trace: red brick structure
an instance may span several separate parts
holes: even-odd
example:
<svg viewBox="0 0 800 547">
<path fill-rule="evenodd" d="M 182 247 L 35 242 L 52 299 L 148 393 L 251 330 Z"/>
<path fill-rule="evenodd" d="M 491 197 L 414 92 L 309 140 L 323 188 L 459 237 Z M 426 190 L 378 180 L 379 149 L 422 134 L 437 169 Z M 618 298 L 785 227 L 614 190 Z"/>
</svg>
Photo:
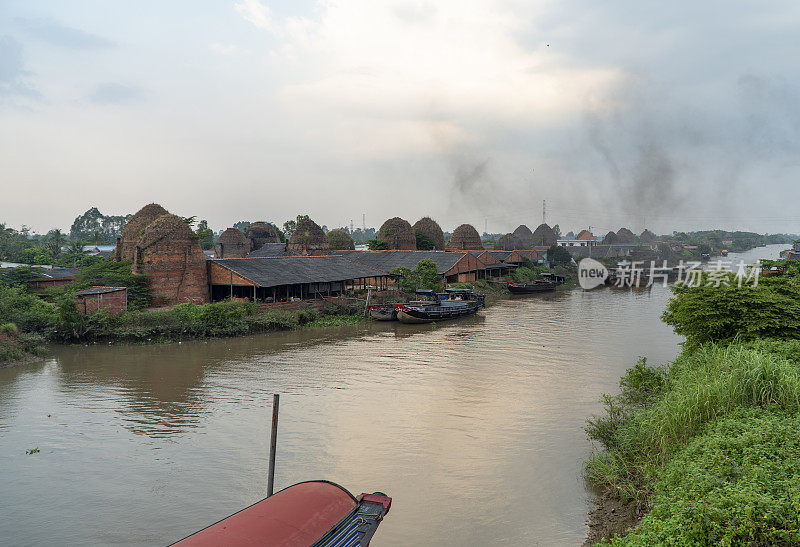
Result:
<svg viewBox="0 0 800 547">
<path fill-rule="evenodd" d="M 247 229 L 246 236 L 250 241 L 250 248 L 248 252 L 260 249 L 263 245 L 268 244 L 281 243 L 281 240 L 277 230 L 272 224 L 265 222 L 258 221 L 251 224 Z"/>
<path fill-rule="evenodd" d="M 291 254 L 311 256 L 321 256 L 331 254 L 326 235 L 320 227 L 313 221 L 309 219 L 298 224 L 287 245 L 287 251 Z"/>
<path fill-rule="evenodd" d="M 215 253 L 214 257 L 219 259 L 228 258 L 245 258 L 249 253 L 251 249 L 251 242 L 243 232 L 235 228 L 228 228 L 220 235 L 215 248 Z"/>
<path fill-rule="evenodd" d="M 113 287 L 97 286 L 80 291 L 76 293 L 76 303 L 80 313 L 91 314 L 103 309 L 113 315 L 120 315 L 126 311 L 127 307 L 127 287 Z"/>
<path fill-rule="evenodd" d="M 157 305 L 189 302 L 196 303 L 207 303 L 209 299 L 205 256 L 197 238 L 187 223 L 180 217 L 168 213 L 158 217 L 146 226 L 135 248 L 133 272 L 147 276 L 151 291 L 153 303 Z"/>
<path fill-rule="evenodd" d="M 117 243 L 115 251 L 115 260 L 120 261 L 127 260 L 133 262 L 135 258 L 136 247 L 143 234 L 146 227 L 160 216 L 169 213 L 163 207 L 154 203 L 146 205 L 131 217 L 126 223 L 119 238 L 117 238 Z"/>
<path fill-rule="evenodd" d="M 434 243 L 434 250 L 445 250 L 445 243 L 443 231 L 436 221 L 429 217 L 423 217 L 414 224 L 412 228 L 416 239 L 416 235 L 418 232 L 428 237 Z"/>
<path fill-rule="evenodd" d="M 385 221 L 379 230 L 379 235 L 380 239 L 386 242 L 390 250 L 416 250 L 416 239 L 414 231 L 409 222 L 399 217 L 395 217 Z"/>
<path fill-rule="evenodd" d="M 483 248 L 480 236 L 476 229 L 472 225 L 466 224 L 462 224 L 455 229 L 452 234 L 450 239 L 447 244 L 447 248 L 451 250 L 479 250 Z"/>
</svg>

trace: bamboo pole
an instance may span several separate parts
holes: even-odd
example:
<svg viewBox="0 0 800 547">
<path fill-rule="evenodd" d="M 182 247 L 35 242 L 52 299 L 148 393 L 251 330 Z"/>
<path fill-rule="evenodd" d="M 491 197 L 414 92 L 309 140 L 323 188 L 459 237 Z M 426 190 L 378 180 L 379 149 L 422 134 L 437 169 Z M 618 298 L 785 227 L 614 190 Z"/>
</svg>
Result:
<svg viewBox="0 0 800 547">
<path fill-rule="evenodd" d="M 271 432 L 270 450 L 269 463 L 267 497 L 273 496 L 274 491 L 274 484 L 275 462 L 276 454 L 277 432 L 279 405 L 279 394 L 274 394 L 273 399 L 273 410 Z"/>
</svg>

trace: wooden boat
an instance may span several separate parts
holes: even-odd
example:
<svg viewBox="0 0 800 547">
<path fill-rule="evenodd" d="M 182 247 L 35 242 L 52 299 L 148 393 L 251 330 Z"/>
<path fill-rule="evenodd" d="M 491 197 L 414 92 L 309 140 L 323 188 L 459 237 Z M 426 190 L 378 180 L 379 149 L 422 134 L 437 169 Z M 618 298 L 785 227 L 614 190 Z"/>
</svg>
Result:
<svg viewBox="0 0 800 547">
<path fill-rule="evenodd" d="M 371 318 L 380 321 L 393 321 L 397 320 L 398 311 L 397 308 L 398 304 L 387 304 L 383 305 L 371 305 L 368 307 Z"/>
<path fill-rule="evenodd" d="M 702 261 L 706 261 L 710 260 L 710 254 L 708 253 L 702 253 L 701 255 L 701 259 Z"/>
<path fill-rule="evenodd" d="M 552 282 L 558 285 L 564 284 L 566 281 L 566 277 L 557 275 L 552 273 L 540 273 L 540 279 L 545 281 Z"/>
<path fill-rule="evenodd" d="M 182 547 L 207 547 L 224 545 L 234 547 L 279 545 L 289 547 L 366 547 L 391 506 L 391 498 L 381 493 L 363 494 L 357 498 L 337 484 L 326 481 L 311 481 L 295 484 L 173 544 Z"/>
<path fill-rule="evenodd" d="M 518 283 L 508 282 L 507 287 L 512 294 L 527 294 L 554 291 L 556 289 L 557 283 L 553 282 L 541 280 L 537 280 L 531 283 Z"/>
<path fill-rule="evenodd" d="M 430 301 L 411 302 L 398 307 L 398 320 L 404 323 L 424 323 L 458 318 L 474 314 L 481 308 L 485 306 L 485 296 L 468 289 L 447 289 L 444 294 L 438 294 L 433 291 L 425 290 L 418 290 L 417 294 L 427 295 L 431 297 Z"/>
</svg>

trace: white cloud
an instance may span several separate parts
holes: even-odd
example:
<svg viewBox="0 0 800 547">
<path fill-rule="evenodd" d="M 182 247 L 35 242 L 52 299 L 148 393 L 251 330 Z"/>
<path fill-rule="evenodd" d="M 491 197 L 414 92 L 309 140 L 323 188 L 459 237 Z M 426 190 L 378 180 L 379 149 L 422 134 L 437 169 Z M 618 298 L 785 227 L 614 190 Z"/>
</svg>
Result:
<svg viewBox="0 0 800 547">
<path fill-rule="evenodd" d="M 271 12 L 269 8 L 258 0 L 243 0 L 235 4 L 236 11 L 245 19 L 260 29 L 271 30 L 273 27 Z"/>
<path fill-rule="evenodd" d="M 579 108 L 588 95 L 617 78 L 617 69 L 600 66 L 581 68 L 569 58 L 550 49 L 543 40 L 541 47 L 526 49 L 516 40 L 525 20 L 538 14 L 538 4 L 531 4 L 525 14 L 482 2 L 443 0 L 433 6 L 420 3 L 388 3 L 365 0 L 319 2 L 313 18 L 293 18 L 271 21 L 267 29 L 280 42 L 270 59 L 277 70 L 298 75 L 281 83 L 278 94 L 287 107 L 317 123 L 335 123 L 339 118 L 349 130 L 336 143 L 339 154 L 351 151 L 363 160 L 370 149 L 382 157 L 392 146 L 397 151 L 438 151 L 431 143 L 430 125 L 446 122 L 445 138 L 432 139 L 446 147 L 482 139 L 475 133 L 483 122 L 550 125 Z M 354 141 L 369 133 L 368 143 Z"/>
</svg>

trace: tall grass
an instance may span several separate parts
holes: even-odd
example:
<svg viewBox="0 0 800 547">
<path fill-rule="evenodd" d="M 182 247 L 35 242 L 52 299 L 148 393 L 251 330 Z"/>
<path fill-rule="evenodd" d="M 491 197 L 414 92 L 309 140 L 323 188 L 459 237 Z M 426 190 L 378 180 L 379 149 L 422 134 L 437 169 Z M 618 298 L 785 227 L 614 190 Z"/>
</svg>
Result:
<svg viewBox="0 0 800 547">
<path fill-rule="evenodd" d="M 644 387 L 635 385 L 626 389 L 618 396 L 605 398 L 606 414 L 589 420 L 587 431 L 591 438 L 600 442 L 607 450 L 594 456 L 586 465 L 587 475 L 595 483 L 615 489 L 624 497 L 644 498 L 651 490 L 649 482 L 655 471 L 708 423 L 720 418 L 741 407 L 769 407 L 791 412 L 800 412 L 800 367 L 796 358 L 800 346 L 797 342 L 763 341 L 724 346 L 712 344 L 693 350 L 685 350 L 671 366 L 657 395 L 638 404 L 631 402 Z"/>
</svg>

